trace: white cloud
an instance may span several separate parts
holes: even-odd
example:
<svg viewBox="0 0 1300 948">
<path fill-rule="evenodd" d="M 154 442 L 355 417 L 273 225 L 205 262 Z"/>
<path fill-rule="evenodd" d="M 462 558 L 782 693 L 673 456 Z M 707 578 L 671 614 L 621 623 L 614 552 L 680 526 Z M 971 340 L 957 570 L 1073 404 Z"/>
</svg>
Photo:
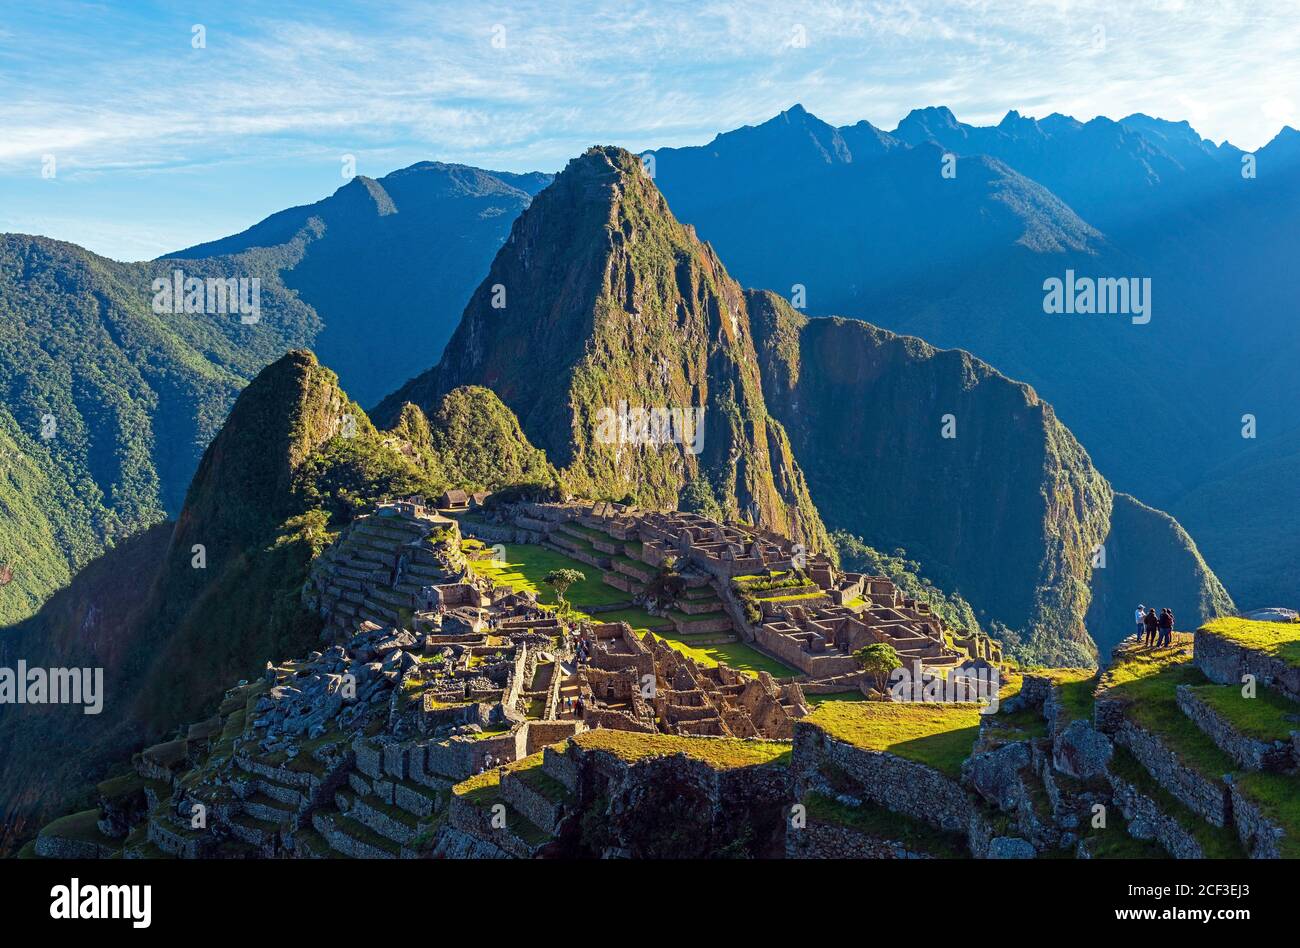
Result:
<svg viewBox="0 0 1300 948">
<path fill-rule="evenodd" d="M 339 153 L 465 161 L 508 169 L 555 169 L 588 143 L 611 142 L 638 148 L 704 142 L 719 131 L 764 120 L 797 101 L 834 124 L 866 119 L 888 130 L 911 108 L 945 103 L 964 121 L 994 122 L 1011 107 L 1036 117 L 1060 110 L 1084 120 L 1103 114 L 1118 118 L 1136 111 L 1191 121 L 1205 136 L 1254 149 L 1270 139 L 1282 124 L 1300 125 L 1293 90 L 1300 89 L 1300 34 L 1286 9 L 1248 0 L 1137 3 L 1090 0 L 732 0 L 555 3 L 551 0 L 523 0 L 492 10 L 479 2 L 395 3 L 338 13 L 315 4 L 278 7 L 241 0 L 211 16 L 51 3 L 7 19 L 0 40 L 0 178 L 35 174 L 42 154 L 58 154 L 61 173 L 105 176 Z M 207 20 L 207 49 L 190 48 L 190 22 Z M 789 44 L 796 25 L 807 31 L 806 49 Z M 492 45 L 494 25 L 505 26 L 505 48 Z M 1093 48 L 1101 28 L 1105 48 Z"/>
</svg>

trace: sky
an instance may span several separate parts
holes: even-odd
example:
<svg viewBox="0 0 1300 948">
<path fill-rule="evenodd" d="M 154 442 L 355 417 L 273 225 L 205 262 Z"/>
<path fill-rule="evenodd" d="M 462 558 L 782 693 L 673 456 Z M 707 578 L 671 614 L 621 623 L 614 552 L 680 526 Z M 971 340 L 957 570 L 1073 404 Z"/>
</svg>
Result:
<svg viewBox="0 0 1300 948">
<path fill-rule="evenodd" d="M 404 2 L 100 2 L 0 0 L 0 229 L 68 240 L 115 259 L 140 260 L 241 231 L 276 210 L 321 199 L 345 183 L 347 170 L 376 177 L 421 160 L 453 161 L 504 171 L 556 171 L 590 144 L 617 144 L 634 150 L 705 143 L 719 132 L 764 121 L 796 103 L 834 125 L 866 120 L 889 131 L 913 108 L 945 104 L 965 123 L 994 124 L 1011 108 L 1037 118 L 1059 111 L 1083 120 L 1141 112 L 1191 123 L 1203 136 L 1253 151 L 1287 125 L 1300 128 L 1300 5 L 1296 1 L 1194 0 L 1075 2 L 1068 0 L 862 0 L 858 2 L 667 0 Z"/>
</svg>

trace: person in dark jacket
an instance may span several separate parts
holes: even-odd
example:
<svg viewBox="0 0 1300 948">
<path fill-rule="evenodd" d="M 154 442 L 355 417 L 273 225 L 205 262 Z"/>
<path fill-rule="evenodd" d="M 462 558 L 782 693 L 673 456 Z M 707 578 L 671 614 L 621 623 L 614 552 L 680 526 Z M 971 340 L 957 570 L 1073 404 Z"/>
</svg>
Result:
<svg viewBox="0 0 1300 948">
<path fill-rule="evenodd" d="M 1155 611 L 1154 607 L 1150 607 L 1144 619 L 1145 637 L 1145 643 L 1148 647 L 1153 646 L 1156 642 L 1159 625 L 1159 620 Z"/>
<path fill-rule="evenodd" d="M 1158 621 L 1159 629 L 1159 646 L 1164 647 L 1171 645 L 1174 618 L 1172 611 L 1167 607 L 1163 609 Z"/>
</svg>

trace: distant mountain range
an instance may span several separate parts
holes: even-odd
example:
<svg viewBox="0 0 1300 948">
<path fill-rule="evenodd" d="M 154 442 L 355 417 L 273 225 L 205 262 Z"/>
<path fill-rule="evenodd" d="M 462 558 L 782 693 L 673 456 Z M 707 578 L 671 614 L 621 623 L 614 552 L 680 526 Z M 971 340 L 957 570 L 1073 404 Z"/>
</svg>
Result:
<svg viewBox="0 0 1300 948">
<path fill-rule="evenodd" d="M 237 235 L 178 251 L 169 258 L 204 259 L 303 242 L 303 253 L 281 274 L 285 284 L 318 313 L 323 328 L 309 343 L 321 359 L 339 373 L 350 393 L 364 404 L 373 404 L 389 391 L 391 377 L 409 378 L 436 361 L 455 327 L 466 302 L 519 213 L 553 177 L 544 173 L 512 174 L 437 162 L 421 162 L 377 180 L 359 175 L 323 201 L 282 211 Z"/>
<path fill-rule="evenodd" d="M 788 297 L 802 286 L 808 314 L 856 316 L 944 347 L 963 347 L 1040 391 L 1119 488 L 1174 510 L 1199 540 L 1210 562 L 1245 606 L 1293 601 L 1300 536 L 1291 528 L 1296 494 L 1249 457 L 1283 455 L 1300 440 L 1300 375 L 1294 371 L 1300 326 L 1292 316 L 1300 293 L 1300 273 L 1289 263 L 1300 249 L 1300 134 L 1288 127 L 1254 155 L 1203 140 L 1189 125 L 1139 115 L 1084 123 L 1056 114 L 1037 121 L 1012 112 L 994 127 L 967 126 L 942 107 L 913 111 L 890 133 L 863 123 L 835 128 L 797 106 L 760 125 L 721 134 L 706 146 L 652 151 L 655 178 L 677 216 L 695 225 L 744 285 L 770 287 Z M 1153 315 L 1145 326 L 1117 317 L 1045 315 L 1043 282 L 1070 269 L 1081 275 L 1152 278 Z M 1240 437 L 1246 413 L 1258 419 L 1257 440 Z M 954 156 L 955 177 L 944 178 L 945 155 Z M 1251 498 L 1223 515 L 1230 496 Z"/>
</svg>

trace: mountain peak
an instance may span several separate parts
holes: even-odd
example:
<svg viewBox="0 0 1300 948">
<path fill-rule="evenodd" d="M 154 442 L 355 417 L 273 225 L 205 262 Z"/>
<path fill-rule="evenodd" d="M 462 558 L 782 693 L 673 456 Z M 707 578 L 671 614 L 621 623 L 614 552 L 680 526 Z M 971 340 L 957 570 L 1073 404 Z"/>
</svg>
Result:
<svg viewBox="0 0 1300 948">
<path fill-rule="evenodd" d="M 429 413 L 444 395 L 464 385 L 489 387 L 516 414 L 527 438 L 561 468 L 566 489 L 577 496 L 622 498 L 653 507 L 675 507 L 687 485 L 706 486 L 727 514 L 796 534 L 819 550 L 828 542 L 782 428 L 767 416 L 744 294 L 709 247 L 677 219 L 636 155 L 615 146 L 594 146 L 572 160 L 517 220 L 482 284 L 472 297 L 440 363 L 384 401 L 373 413 L 384 424 L 409 400 Z M 682 419 L 663 439 L 648 443 L 612 419 L 650 411 Z"/>
<path fill-rule="evenodd" d="M 368 426 L 365 416 L 340 390 L 335 373 L 321 366 L 313 352 L 295 348 L 263 368 L 241 392 L 222 427 L 205 452 L 187 494 L 173 542 L 184 548 L 192 537 L 210 550 L 237 547 L 246 537 L 275 524 L 283 512 L 295 470 L 311 452 L 342 430 L 344 414 L 351 413 L 359 426 Z M 237 518 L 221 512 L 232 506 L 241 511 Z M 222 532 L 238 533 L 238 541 Z"/>
<path fill-rule="evenodd" d="M 930 127 L 957 128 L 961 124 L 951 110 L 946 106 L 931 106 L 911 110 L 899 124 L 900 129 L 907 125 L 919 125 Z"/>
<path fill-rule="evenodd" d="M 392 198 L 379 181 L 373 178 L 357 174 L 335 192 L 335 196 L 344 202 L 361 204 L 368 210 L 373 209 L 374 213 L 381 217 L 397 213 L 397 208 Z"/>
</svg>

